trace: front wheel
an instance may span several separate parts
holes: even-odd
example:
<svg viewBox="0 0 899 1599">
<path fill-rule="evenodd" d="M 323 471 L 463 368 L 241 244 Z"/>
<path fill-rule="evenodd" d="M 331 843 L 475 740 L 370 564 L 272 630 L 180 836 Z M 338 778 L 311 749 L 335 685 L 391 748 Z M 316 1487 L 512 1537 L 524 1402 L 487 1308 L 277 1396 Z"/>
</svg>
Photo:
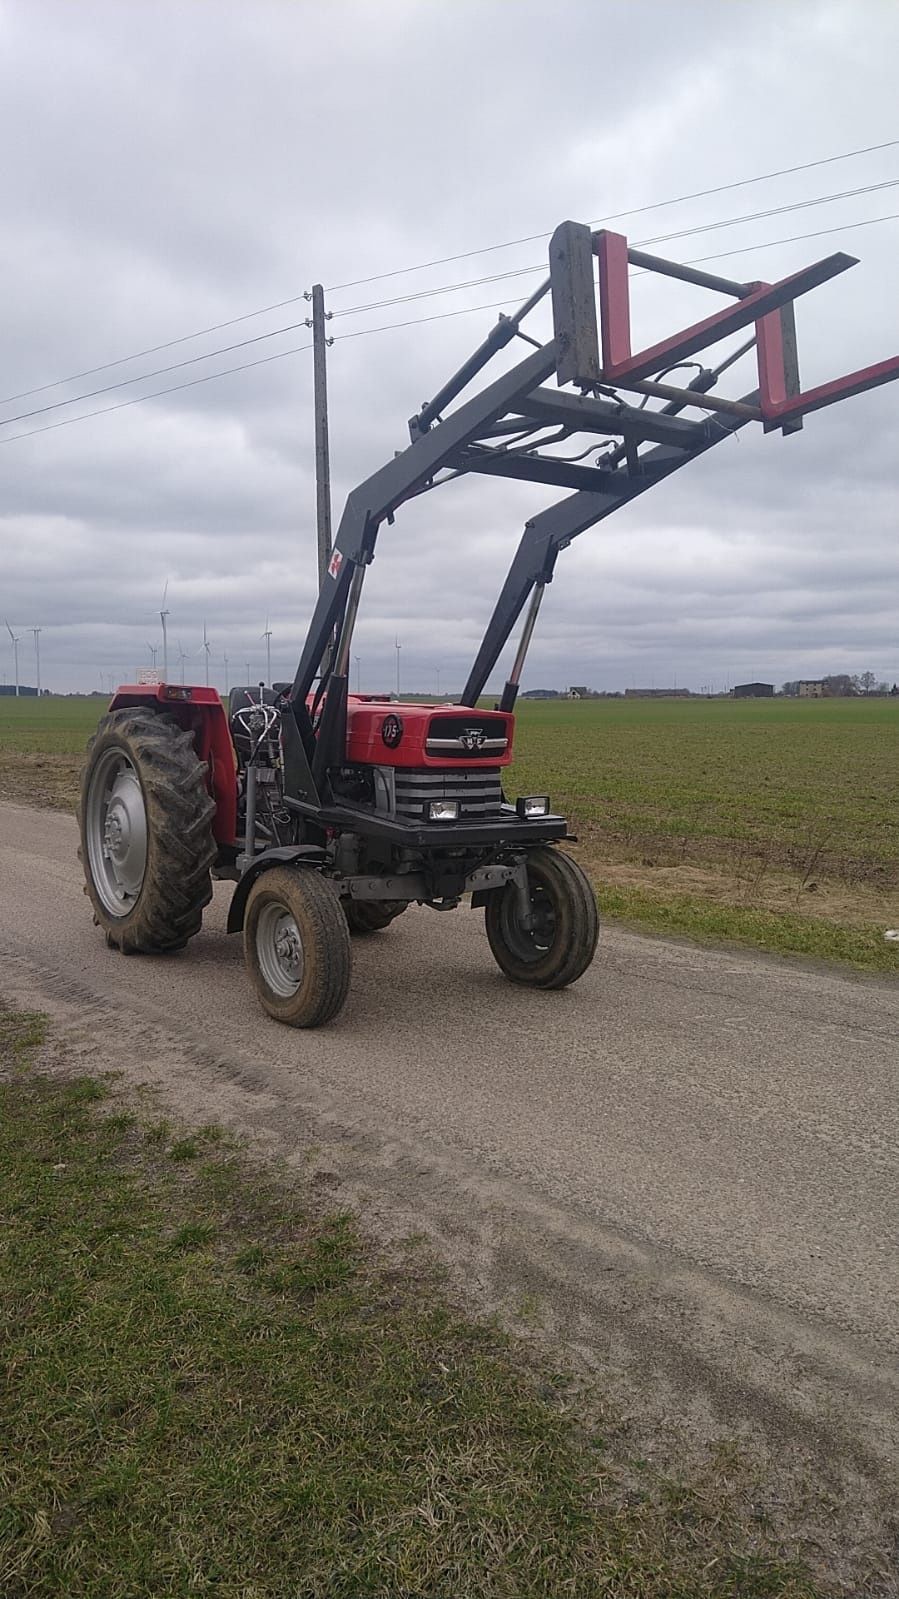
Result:
<svg viewBox="0 0 899 1599">
<path fill-rule="evenodd" d="M 492 894 L 485 908 L 486 929 L 490 948 L 499 967 L 511 981 L 547 989 L 559 989 L 577 980 L 591 964 L 598 940 L 599 921 L 594 891 L 585 873 L 568 855 L 542 845 L 529 851 L 526 864 L 530 911 L 526 920 L 522 915 L 521 899 L 516 884 L 509 882 L 503 889 Z"/>
<path fill-rule="evenodd" d="M 313 1028 L 328 1022 L 341 1010 L 347 996 L 351 970 L 351 954 L 348 927 L 338 898 L 331 884 L 310 868 L 273 867 L 262 872 L 248 893 L 244 925 L 244 952 L 249 975 L 261 1004 L 272 1018 L 295 1028 Z"/>
</svg>

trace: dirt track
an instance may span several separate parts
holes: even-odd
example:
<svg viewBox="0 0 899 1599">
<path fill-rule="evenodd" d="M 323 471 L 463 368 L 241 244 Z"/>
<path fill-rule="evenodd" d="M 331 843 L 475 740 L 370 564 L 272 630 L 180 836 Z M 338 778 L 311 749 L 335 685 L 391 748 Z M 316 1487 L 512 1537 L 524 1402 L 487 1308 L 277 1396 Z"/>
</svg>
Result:
<svg viewBox="0 0 899 1599">
<path fill-rule="evenodd" d="M 776 1452 L 795 1486 L 797 1469 L 845 1503 L 848 1494 L 880 1523 L 899 1455 L 899 1100 L 899 986 L 609 931 L 588 977 L 561 996 L 530 993 L 507 985 L 492 965 L 479 913 L 410 912 L 385 934 L 356 943 L 352 999 L 337 1026 L 311 1035 L 280 1029 L 258 1013 L 244 976 L 240 943 L 223 933 L 230 888 L 219 886 L 202 934 L 181 957 L 125 959 L 107 950 L 82 894 L 71 818 L 0 805 L 0 994 L 49 1010 L 86 1070 L 121 1069 L 133 1082 L 156 1085 L 186 1117 L 224 1121 L 312 1170 L 339 1201 L 357 1202 L 379 1233 L 428 1232 L 455 1269 L 457 1282 L 480 1309 L 527 1310 L 527 1323 L 602 1373 L 636 1434 L 658 1437 L 661 1419 L 698 1441 L 739 1433 Z"/>
</svg>

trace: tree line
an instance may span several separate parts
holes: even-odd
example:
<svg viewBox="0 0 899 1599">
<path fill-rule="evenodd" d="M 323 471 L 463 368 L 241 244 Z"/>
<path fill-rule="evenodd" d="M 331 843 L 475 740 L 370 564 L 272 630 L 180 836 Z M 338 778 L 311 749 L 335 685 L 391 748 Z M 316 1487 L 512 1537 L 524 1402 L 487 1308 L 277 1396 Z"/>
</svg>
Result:
<svg viewBox="0 0 899 1599">
<path fill-rule="evenodd" d="M 821 679 L 823 694 L 829 697 L 847 697 L 866 696 L 873 693 L 878 695 L 899 694 L 899 686 L 878 680 L 875 673 L 869 670 L 859 674 L 834 674 Z M 799 696 L 800 680 L 783 682 L 781 693 L 788 697 Z"/>
</svg>

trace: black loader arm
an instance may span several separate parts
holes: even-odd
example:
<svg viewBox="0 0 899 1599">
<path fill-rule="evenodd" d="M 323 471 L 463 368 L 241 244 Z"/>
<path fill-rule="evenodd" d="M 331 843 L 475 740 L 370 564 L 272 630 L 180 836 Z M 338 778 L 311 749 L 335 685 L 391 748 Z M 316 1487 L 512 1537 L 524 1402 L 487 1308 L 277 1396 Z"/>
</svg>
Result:
<svg viewBox="0 0 899 1599">
<path fill-rule="evenodd" d="M 351 492 L 347 500 L 289 697 L 299 717 L 318 678 L 312 774 L 324 797 L 330 769 L 344 760 L 349 659 L 365 569 L 373 559 L 379 528 L 406 502 L 460 475 L 475 473 L 571 489 L 572 493 L 528 520 L 466 684 L 461 704 L 476 705 L 517 620 L 528 605 L 516 658 L 503 692 L 502 709 L 511 710 L 541 600 L 559 552 L 578 536 L 751 423 L 788 435 L 799 431 L 804 415 L 899 377 L 898 356 L 803 392 L 799 380 L 793 308 L 795 300 L 858 263 L 844 253 L 833 254 L 778 282 L 739 283 L 631 249 L 623 236 L 568 221 L 558 227 L 549 246 L 550 275 L 512 317 L 503 316 L 485 340 L 409 423 L 412 442 Z M 634 266 L 725 297 L 725 307 L 643 350 L 631 349 L 629 274 Z M 517 337 L 534 347 L 523 359 L 449 411 L 472 380 Z M 716 384 L 723 373 L 754 349 L 759 386 L 738 400 L 717 395 Z M 521 331 L 524 319 L 551 290 L 554 337 L 542 344 Z M 741 331 L 750 334 L 711 368 L 692 358 Z M 685 387 L 671 383 L 669 375 L 685 365 L 699 370 Z M 555 453 L 575 439 L 580 445 L 575 455 Z M 544 386 L 554 374 L 557 388 Z"/>
</svg>

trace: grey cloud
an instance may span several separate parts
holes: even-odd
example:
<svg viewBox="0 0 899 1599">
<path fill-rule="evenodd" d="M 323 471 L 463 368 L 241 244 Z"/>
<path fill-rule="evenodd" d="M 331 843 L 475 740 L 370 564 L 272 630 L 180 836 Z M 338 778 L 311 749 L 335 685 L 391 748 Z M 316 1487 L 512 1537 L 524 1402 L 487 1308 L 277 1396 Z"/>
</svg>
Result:
<svg viewBox="0 0 899 1599">
<path fill-rule="evenodd" d="M 628 5 L 461 0 L 442 8 L 421 1 L 133 6 L 19 0 L 0 11 L 3 394 L 9 394 L 302 292 L 316 277 L 329 286 L 549 228 L 565 214 L 587 218 L 890 137 L 877 107 L 890 104 L 899 14 L 874 4 Z M 271 615 L 278 673 L 291 673 L 314 594 L 311 366 L 303 353 L 27 440 L 2 443 L 7 434 L 64 418 L 60 411 L 4 428 L 3 417 L 304 319 L 304 302 L 95 378 L 0 407 L 1 608 L 21 627 L 40 621 L 46 683 L 87 688 L 146 659 L 164 581 L 170 579 L 171 632 L 197 660 L 205 617 L 223 680 L 223 654 L 262 669 L 261 627 Z M 897 393 L 888 389 L 811 420 L 795 440 L 743 436 L 580 541 L 562 557 L 534 645 L 530 680 L 594 679 L 618 687 L 648 671 L 698 684 L 741 672 L 779 677 L 843 666 L 899 676 L 894 610 Z M 390 686 L 399 633 L 405 686 L 460 686 L 525 518 L 553 496 L 515 486 L 464 481 L 409 506 L 382 536 L 356 640 L 366 688 Z M 355 338 L 357 331 L 506 297 L 511 309 L 535 281 L 528 277 L 334 319 L 330 368 L 335 517 L 349 488 L 406 443 L 406 418 L 483 335 L 496 310 Z M 803 378 L 810 383 L 895 349 L 894 223 L 722 261 L 722 272 L 778 275 L 839 246 L 861 254 L 863 265 L 801 308 Z M 897 176 L 894 151 L 623 220 L 636 239 Z M 690 257 L 899 209 L 890 191 L 672 242 L 669 253 Z M 540 242 L 328 294 L 335 311 L 529 264 L 545 251 Z M 702 312 L 690 290 L 634 283 L 634 324 L 646 339 Z M 204 374 L 202 363 L 84 403 L 91 409 Z M 209 362 L 217 369 L 307 342 L 300 329 Z M 11 670 L 0 639 L 0 678 Z"/>
</svg>

